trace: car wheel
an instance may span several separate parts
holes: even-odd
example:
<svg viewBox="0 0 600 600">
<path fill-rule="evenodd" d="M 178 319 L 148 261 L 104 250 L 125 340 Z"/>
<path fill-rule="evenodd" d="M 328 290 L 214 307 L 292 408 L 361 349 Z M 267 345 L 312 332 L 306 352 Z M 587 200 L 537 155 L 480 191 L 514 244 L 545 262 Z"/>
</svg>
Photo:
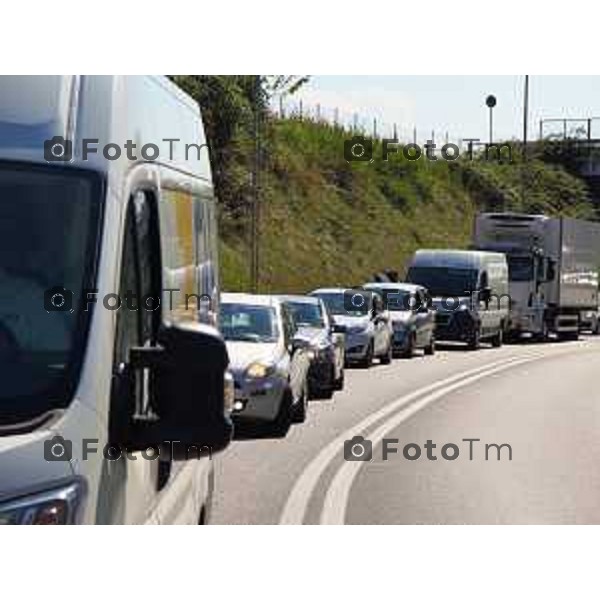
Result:
<svg viewBox="0 0 600 600">
<path fill-rule="evenodd" d="M 360 365 L 364 368 L 368 369 L 371 367 L 373 360 L 374 353 L 373 342 L 371 342 L 367 351 L 367 355 L 365 357 L 360 363 Z"/>
<path fill-rule="evenodd" d="M 496 335 L 492 338 L 491 343 L 492 347 L 496 348 L 500 348 L 502 346 L 503 342 L 503 329 L 501 328 Z"/>
<path fill-rule="evenodd" d="M 467 343 L 468 350 L 479 350 L 481 346 L 481 332 L 479 326 L 473 330 L 470 338 Z"/>
<path fill-rule="evenodd" d="M 435 353 L 435 339 L 433 335 L 430 340 L 430 342 L 424 349 L 424 354 L 428 356 L 433 356 Z"/>
<path fill-rule="evenodd" d="M 334 394 L 334 388 L 324 388 L 320 390 L 319 389 L 318 397 L 319 399 L 328 400 L 332 398 Z"/>
<path fill-rule="evenodd" d="M 391 363 L 393 358 L 393 347 L 391 339 L 390 341 L 386 353 L 380 357 L 380 363 L 386 365 Z"/>
<path fill-rule="evenodd" d="M 306 379 L 303 384 L 300 397 L 296 402 L 293 407 L 292 414 L 292 423 L 303 423 L 306 419 L 308 407 L 308 387 Z"/>
<path fill-rule="evenodd" d="M 293 418 L 293 399 L 291 390 L 287 388 L 284 394 L 277 416 L 272 425 L 273 434 L 277 437 L 285 437 L 291 425 Z"/>
<path fill-rule="evenodd" d="M 408 344 L 408 346 L 402 353 L 402 358 L 409 359 L 413 358 L 414 354 L 415 346 L 415 337 L 416 336 L 412 335 Z"/>
<path fill-rule="evenodd" d="M 345 372 L 343 367 L 342 367 L 340 375 L 335 381 L 334 385 L 334 389 L 338 391 L 339 391 L 343 390 L 345 381 Z"/>
</svg>

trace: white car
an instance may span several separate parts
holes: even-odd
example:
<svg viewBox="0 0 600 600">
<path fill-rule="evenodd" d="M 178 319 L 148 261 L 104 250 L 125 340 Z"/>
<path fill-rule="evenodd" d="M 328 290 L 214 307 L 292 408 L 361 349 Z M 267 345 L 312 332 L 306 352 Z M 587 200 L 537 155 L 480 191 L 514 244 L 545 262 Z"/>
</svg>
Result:
<svg viewBox="0 0 600 600">
<path fill-rule="evenodd" d="M 427 289 L 413 284 L 396 282 L 392 283 L 373 282 L 364 284 L 364 289 L 378 292 L 384 299 L 384 304 L 389 313 L 393 331 L 393 341 L 394 353 L 406 358 L 412 358 L 416 349 L 423 349 L 425 355 L 433 355 L 435 351 L 435 312 L 429 305 Z"/>
<path fill-rule="evenodd" d="M 354 289 L 334 288 L 323 288 L 312 291 L 310 295 L 321 298 L 334 318 L 335 323 L 346 326 L 345 347 L 345 357 L 348 364 L 358 364 L 366 368 L 370 367 L 374 358 L 378 358 L 382 364 L 389 364 L 393 357 L 393 333 L 388 313 L 384 308 L 381 296 L 375 292 L 367 291 L 361 288 Z"/>
<path fill-rule="evenodd" d="M 292 422 L 303 422 L 306 418 L 308 398 L 308 374 L 311 358 L 311 353 L 305 341 L 295 337 L 296 327 L 290 310 L 284 302 L 273 296 L 228 293 L 221 296 L 220 327 L 226 342 L 230 363 L 230 371 L 234 377 L 235 395 L 232 417 L 236 423 L 247 422 L 257 422 L 270 425 L 275 435 L 282 436 L 286 434 Z"/>
</svg>

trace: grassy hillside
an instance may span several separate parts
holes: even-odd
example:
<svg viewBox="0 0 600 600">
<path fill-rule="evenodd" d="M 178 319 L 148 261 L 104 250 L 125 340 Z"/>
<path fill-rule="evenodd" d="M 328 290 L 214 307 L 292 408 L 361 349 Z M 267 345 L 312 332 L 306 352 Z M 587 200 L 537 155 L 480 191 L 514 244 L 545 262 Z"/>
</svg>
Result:
<svg viewBox="0 0 600 600">
<path fill-rule="evenodd" d="M 511 164 L 462 159 L 454 162 L 418 160 L 409 161 L 395 154 L 388 163 L 377 159 L 371 163 L 346 163 L 342 147 L 349 134 L 330 125 L 289 119 L 268 121 L 265 136 L 265 160 L 261 175 L 261 216 L 260 289 L 265 292 L 275 291 L 300 292 L 324 285 L 346 285 L 363 282 L 375 272 L 388 267 L 403 272 L 408 257 L 419 247 L 465 247 L 469 244 L 474 214 L 480 210 L 517 210 L 586 217 L 594 215 L 584 183 L 561 168 L 532 156 L 524 170 L 516 149 Z M 221 214 L 221 267 L 223 288 L 228 291 L 249 289 L 248 217 L 225 208 Z M 247 181 L 249 159 L 238 151 L 238 158 L 228 167 L 236 180 Z"/>
</svg>

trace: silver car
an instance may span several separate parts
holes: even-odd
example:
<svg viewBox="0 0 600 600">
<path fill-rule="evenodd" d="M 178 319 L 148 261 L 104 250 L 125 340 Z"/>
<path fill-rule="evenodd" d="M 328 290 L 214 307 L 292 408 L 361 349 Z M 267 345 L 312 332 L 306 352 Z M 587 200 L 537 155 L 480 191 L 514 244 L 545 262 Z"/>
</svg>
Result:
<svg viewBox="0 0 600 600">
<path fill-rule="evenodd" d="M 236 294 L 222 294 L 220 310 L 220 327 L 226 342 L 230 363 L 229 369 L 234 379 L 234 403 L 232 416 L 235 422 L 257 422 L 269 424 L 276 435 L 285 435 L 291 422 L 303 422 L 306 417 L 308 397 L 308 373 L 311 355 L 304 341 L 295 338 L 296 327 L 288 307 L 276 297 L 264 295 Z"/>
<path fill-rule="evenodd" d="M 384 304 L 388 311 L 393 331 L 393 343 L 394 353 L 405 358 L 411 358 L 417 349 L 422 349 L 426 355 L 433 355 L 435 351 L 435 311 L 431 308 L 427 290 L 421 286 L 405 283 L 383 283 L 376 282 L 364 284 L 364 289 L 378 292 L 383 298 Z"/>
<path fill-rule="evenodd" d="M 335 390 L 342 390 L 344 386 L 345 338 L 345 327 L 334 322 L 322 300 L 312 296 L 291 295 L 281 297 L 292 312 L 295 321 L 298 327 L 297 337 L 305 339 L 308 347 L 313 351 L 313 357 L 309 371 L 310 398 L 331 399 Z"/>
<path fill-rule="evenodd" d="M 384 308 L 381 296 L 374 292 L 368 292 L 362 289 L 323 288 L 312 291 L 310 295 L 321 298 L 334 318 L 335 323 L 345 326 L 346 330 L 345 343 L 345 359 L 348 364 L 358 364 L 366 368 L 370 367 L 374 358 L 378 358 L 382 364 L 388 364 L 392 361 L 393 350 L 392 339 L 393 335 L 388 313 Z"/>
</svg>

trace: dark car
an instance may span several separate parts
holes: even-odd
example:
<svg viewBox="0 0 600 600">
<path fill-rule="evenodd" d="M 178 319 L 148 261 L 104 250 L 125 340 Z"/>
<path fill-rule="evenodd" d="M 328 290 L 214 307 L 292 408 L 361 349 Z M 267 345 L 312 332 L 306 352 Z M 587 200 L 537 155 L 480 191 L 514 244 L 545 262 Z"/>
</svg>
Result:
<svg viewBox="0 0 600 600">
<path fill-rule="evenodd" d="M 332 398 L 334 391 L 343 389 L 344 383 L 344 367 L 345 327 L 334 323 L 323 301 L 317 297 L 295 296 L 280 296 L 281 300 L 288 306 L 298 329 L 296 333 L 296 339 L 303 339 L 312 352 L 312 359 L 308 374 L 310 398 Z"/>
</svg>

